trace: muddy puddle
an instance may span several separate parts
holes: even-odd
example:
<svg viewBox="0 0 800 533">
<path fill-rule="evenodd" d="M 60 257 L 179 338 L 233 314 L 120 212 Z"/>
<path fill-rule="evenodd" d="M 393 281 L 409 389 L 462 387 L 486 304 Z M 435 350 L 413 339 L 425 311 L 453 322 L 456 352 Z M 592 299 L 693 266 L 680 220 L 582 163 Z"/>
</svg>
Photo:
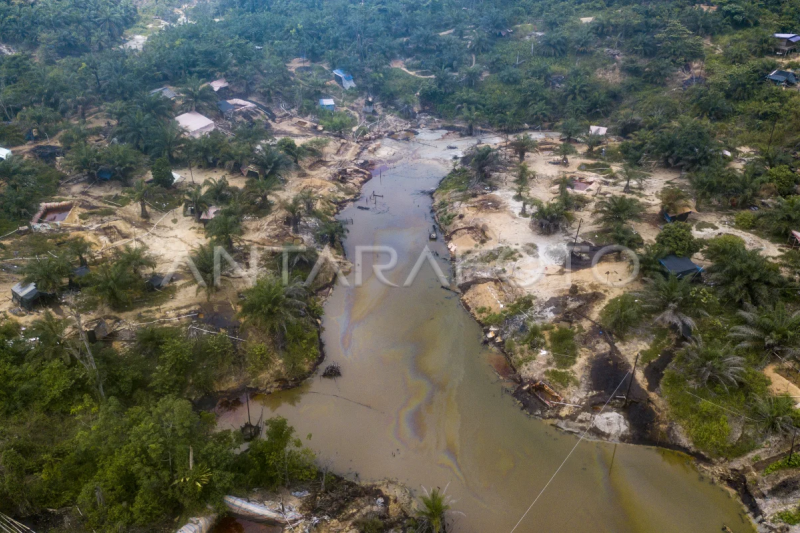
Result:
<svg viewBox="0 0 800 533">
<path fill-rule="evenodd" d="M 725 524 L 736 533 L 755 531 L 737 501 L 698 472 L 686 455 L 653 448 L 582 441 L 548 484 L 578 440 L 524 414 L 510 395 L 502 376 L 508 372 L 498 355 L 481 344 L 482 331 L 461 306 L 456 294 L 443 288 L 429 261 L 423 257 L 417 277 L 403 288 L 427 245 L 434 263 L 447 275 L 451 275 L 445 243 L 427 240 L 432 221 L 430 196 L 418 193 L 432 189 L 447 171 L 444 165 L 421 161 L 401 163 L 380 170 L 381 179 L 372 179 L 364 188 L 363 197 L 380 194 L 386 207 L 379 212 L 348 207 L 340 216 L 352 220 L 347 238 L 347 258 L 362 265 L 363 283 L 355 288 L 355 271 L 349 276 L 349 287 L 339 283 L 325 305 L 324 334 L 327 362 L 339 363 L 343 375 L 335 380 L 311 379 L 300 388 L 254 399 L 250 403 L 254 417 L 285 416 L 316 452 L 320 461 L 342 475 L 363 481 L 393 478 L 419 492 L 422 487 L 445 487 L 452 500 L 454 531 L 475 533 L 511 531 L 543 488 L 547 486 L 516 531 L 544 531 L 642 533 L 718 532 Z M 390 262 L 389 253 L 357 255 L 356 246 L 387 246 L 397 250 L 397 266 L 383 273 L 396 288 L 379 281 L 371 266 Z M 425 141 L 441 145 L 417 147 L 416 157 L 448 157 L 446 146 L 453 140 Z M 219 414 L 220 428 L 238 427 L 247 419 L 246 411 L 241 408 Z M 393 142 L 398 151 L 415 149 L 412 141 Z"/>
</svg>

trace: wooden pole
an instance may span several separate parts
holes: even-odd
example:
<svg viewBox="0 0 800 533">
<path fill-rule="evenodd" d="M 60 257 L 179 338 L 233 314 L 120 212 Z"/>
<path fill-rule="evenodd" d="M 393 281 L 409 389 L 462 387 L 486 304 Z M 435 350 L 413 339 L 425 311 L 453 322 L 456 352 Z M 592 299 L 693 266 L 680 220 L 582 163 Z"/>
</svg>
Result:
<svg viewBox="0 0 800 533">
<path fill-rule="evenodd" d="M 626 392 L 625 399 L 625 406 L 627 406 L 629 401 L 629 396 L 635 377 L 635 372 L 639 357 L 640 353 L 637 353 L 633 367 L 632 371 L 631 371 L 629 384 Z"/>
<path fill-rule="evenodd" d="M 614 449 L 612 455 L 612 457 L 609 469 L 609 474 L 610 476 L 613 467 L 615 456 L 617 448 L 617 443 L 614 444 Z"/>
<path fill-rule="evenodd" d="M 578 228 L 576 232 L 575 238 L 573 242 L 573 246 L 574 245 L 577 243 L 577 239 L 579 235 L 579 233 L 582 223 L 582 219 L 580 219 Z"/>
<path fill-rule="evenodd" d="M 797 433 L 797 428 L 795 427 L 792 435 L 792 439 L 790 448 L 790 452 L 789 457 L 787 462 L 790 463 L 792 459 L 795 442 L 796 437 Z"/>
<path fill-rule="evenodd" d="M 246 400 L 248 419 L 248 424 L 251 425 L 250 411 L 249 402 L 249 392 L 246 392 Z"/>
</svg>

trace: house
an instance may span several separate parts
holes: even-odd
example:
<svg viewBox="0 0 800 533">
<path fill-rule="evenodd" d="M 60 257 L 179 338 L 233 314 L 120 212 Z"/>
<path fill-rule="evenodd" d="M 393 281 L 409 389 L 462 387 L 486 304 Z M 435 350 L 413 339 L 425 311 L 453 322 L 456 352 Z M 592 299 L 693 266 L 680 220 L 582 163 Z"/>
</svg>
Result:
<svg viewBox="0 0 800 533">
<path fill-rule="evenodd" d="M 608 129 L 607 127 L 597 126 L 590 126 L 589 129 L 589 133 L 592 135 L 597 135 L 602 136 L 606 135 Z"/>
<path fill-rule="evenodd" d="M 199 113 L 192 111 L 180 115 L 175 118 L 181 128 L 185 130 L 188 135 L 195 138 L 201 137 L 216 129 L 214 122 L 210 119 Z"/>
<path fill-rule="evenodd" d="M 790 85 L 792 86 L 797 85 L 798 81 L 794 73 L 789 71 L 779 70 L 775 70 L 768 75 L 766 78 L 778 85 Z"/>
<path fill-rule="evenodd" d="M 592 22 L 593 22 L 594 18 L 595 17 L 580 17 L 580 19 L 579 19 L 582 24 L 588 24 Z"/>
<path fill-rule="evenodd" d="M 682 207 L 684 208 L 677 209 L 674 213 L 670 213 L 666 210 L 663 211 L 663 215 L 665 219 L 668 223 L 677 222 L 686 222 L 688 219 L 690 214 L 693 212 L 691 208 L 687 207 Z"/>
<path fill-rule="evenodd" d="M 774 40 L 773 49 L 776 54 L 786 55 L 786 54 L 797 51 L 798 42 L 800 42 L 800 35 L 785 33 L 776 33 L 772 35 Z"/>
<path fill-rule="evenodd" d="M 178 95 L 170 88 L 165 86 L 151 91 L 149 94 L 154 96 L 157 95 L 167 98 L 171 100 L 175 99 Z"/>
<path fill-rule="evenodd" d="M 702 272 L 703 268 L 696 264 L 687 257 L 679 257 L 674 255 L 670 255 L 658 261 L 668 273 L 675 275 L 678 279 L 686 277 L 692 278 Z"/>
<path fill-rule="evenodd" d="M 335 111 L 335 103 L 333 99 L 328 98 L 324 98 L 319 100 L 319 103 L 320 107 L 324 109 L 332 112 Z"/>
<path fill-rule="evenodd" d="M 512 29 L 501 29 L 496 32 L 496 36 L 499 37 L 506 37 L 512 34 L 515 31 Z"/>
<path fill-rule="evenodd" d="M 340 69 L 335 69 L 333 73 L 335 81 L 345 89 L 350 89 L 356 87 L 352 75 L 346 73 Z"/>
<path fill-rule="evenodd" d="M 210 221 L 214 219 L 221 210 L 221 208 L 217 206 L 210 206 L 207 210 L 202 213 L 200 217 L 200 222 L 205 225 Z"/>
<path fill-rule="evenodd" d="M 35 283 L 24 285 L 22 283 L 18 283 L 11 288 L 12 295 L 12 301 L 19 306 L 27 310 L 31 310 L 42 294 L 37 289 Z"/>
<path fill-rule="evenodd" d="M 0 147 L 0 160 L 6 160 L 11 158 L 12 154 L 11 150 L 4 148 Z"/>
</svg>

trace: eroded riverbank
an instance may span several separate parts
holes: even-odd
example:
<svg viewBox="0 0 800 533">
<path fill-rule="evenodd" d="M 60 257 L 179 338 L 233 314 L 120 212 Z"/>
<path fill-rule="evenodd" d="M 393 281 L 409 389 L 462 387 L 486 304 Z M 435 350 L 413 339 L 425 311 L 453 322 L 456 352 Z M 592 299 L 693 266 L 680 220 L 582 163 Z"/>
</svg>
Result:
<svg viewBox="0 0 800 533">
<path fill-rule="evenodd" d="M 511 387 L 495 373 L 498 353 L 482 345 L 483 331 L 459 303 L 458 295 L 444 288 L 427 259 L 409 287 L 392 287 L 380 282 L 372 272 L 372 263 L 386 264 L 388 256 L 363 254 L 363 285 L 354 288 L 355 272 L 348 276 L 349 286 L 340 283 L 326 304 L 323 338 L 328 362 L 338 362 L 344 375 L 335 381 L 313 378 L 298 388 L 259 398 L 265 416 L 284 415 L 301 435 L 312 434 L 309 444 L 332 470 L 362 480 L 393 478 L 413 488 L 440 486 L 454 499 L 452 517 L 458 531 L 510 531 L 574 446 L 578 439 L 523 414 L 508 393 Z M 619 531 L 719 531 L 724 524 L 737 533 L 753 530 L 739 503 L 696 471 L 690 458 L 678 453 L 644 447 L 585 441 L 579 445 L 525 519 L 520 530 Z M 426 138 L 423 144 L 384 141 L 382 148 L 390 167 L 364 186 L 362 197 L 373 199 L 347 208 L 340 216 L 354 220 L 346 241 L 347 256 L 357 263 L 356 245 L 389 246 L 397 251 L 398 265 L 385 273 L 390 282 L 403 285 L 427 244 L 434 255 L 433 261 L 449 276 L 448 252 L 442 241 L 427 241 L 432 222 L 430 192 L 446 172 L 447 142 Z M 247 414 L 235 410 L 220 417 L 220 428 L 239 425 Z M 391 162 L 391 156 L 411 152 L 411 156 Z"/>
</svg>

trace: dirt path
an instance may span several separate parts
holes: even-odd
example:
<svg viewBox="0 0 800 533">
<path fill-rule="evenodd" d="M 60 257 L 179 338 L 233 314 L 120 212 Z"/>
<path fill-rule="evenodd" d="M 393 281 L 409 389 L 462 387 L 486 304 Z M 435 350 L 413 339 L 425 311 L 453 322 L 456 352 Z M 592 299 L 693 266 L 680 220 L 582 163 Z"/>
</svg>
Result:
<svg viewBox="0 0 800 533">
<path fill-rule="evenodd" d="M 429 79 L 435 78 L 435 75 L 421 75 L 411 71 L 406 68 L 404 64 L 403 60 L 393 60 L 390 65 L 393 68 L 397 68 L 403 71 L 412 76 L 420 78 Z"/>
<path fill-rule="evenodd" d="M 784 377 L 777 373 L 775 364 L 770 364 L 762 372 L 772 381 L 769 388 L 774 394 L 778 395 L 787 394 L 800 404 L 800 388 Z"/>
</svg>

